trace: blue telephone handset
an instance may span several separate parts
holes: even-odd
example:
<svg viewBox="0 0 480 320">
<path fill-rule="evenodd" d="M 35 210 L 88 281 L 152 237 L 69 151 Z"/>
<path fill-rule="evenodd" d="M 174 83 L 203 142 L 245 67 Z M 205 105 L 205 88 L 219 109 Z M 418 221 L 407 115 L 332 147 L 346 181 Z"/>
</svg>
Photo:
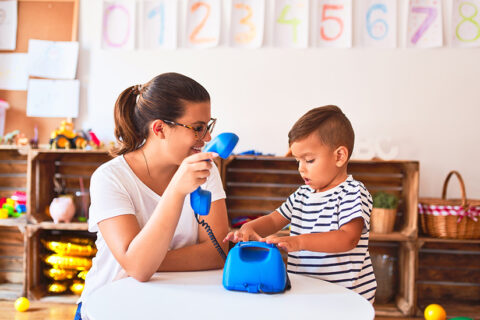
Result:
<svg viewBox="0 0 480 320">
<path fill-rule="evenodd" d="M 226 133 L 222 133 L 217 136 L 205 147 L 204 152 L 214 152 L 218 153 L 221 158 L 225 159 L 229 157 L 238 142 L 239 138 L 236 134 L 227 132 Z M 208 215 L 210 210 L 211 200 L 211 192 L 198 187 L 195 191 L 190 194 L 190 200 L 191 206 L 194 212 L 199 215 Z"/>
</svg>

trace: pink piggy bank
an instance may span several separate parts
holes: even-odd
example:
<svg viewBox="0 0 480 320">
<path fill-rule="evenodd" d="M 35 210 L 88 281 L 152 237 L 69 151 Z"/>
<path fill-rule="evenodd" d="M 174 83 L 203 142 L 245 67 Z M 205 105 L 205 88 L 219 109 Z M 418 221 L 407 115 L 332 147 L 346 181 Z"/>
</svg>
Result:
<svg viewBox="0 0 480 320">
<path fill-rule="evenodd" d="M 50 214 L 55 224 L 62 222 L 67 222 L 67 223 L 71 221 L 75 213 L 75 206 L 72 197 L 68 196 L 58 197 L 53 199 L 51 203 L 49 208 Z"/>
</svg>

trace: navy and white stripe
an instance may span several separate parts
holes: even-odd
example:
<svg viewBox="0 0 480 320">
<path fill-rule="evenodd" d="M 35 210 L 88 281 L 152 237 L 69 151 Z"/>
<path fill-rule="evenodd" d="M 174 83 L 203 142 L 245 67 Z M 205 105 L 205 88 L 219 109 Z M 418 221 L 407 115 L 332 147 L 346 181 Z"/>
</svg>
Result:
<svg viewBox="0 0 480 320">
<path fill-rule="evenodd" d="M 361 237 L 356 247 L 348 252 L 336 253 L 329 253 L 305 251 L 290 252 L 288 256 L 288 271 L 292 273 L 311 275 L 341 285 L 358 293 L 373 303 L 376 289 L 376 283 L 368 248 L 370 221 L 370 216 L 373 202 L 370 194 L 362 183 L 353 179 L 351 175 L 345 181 L 333 189 L 317 193 L 311 188 L 305 185 L 298 189 L 276 210 L 291 222 L 291 236 L 297 235 L 326 232 L 338 230 L 344 225 L 356 218 L 363 218 L 364 224 Z"/>
</svg>

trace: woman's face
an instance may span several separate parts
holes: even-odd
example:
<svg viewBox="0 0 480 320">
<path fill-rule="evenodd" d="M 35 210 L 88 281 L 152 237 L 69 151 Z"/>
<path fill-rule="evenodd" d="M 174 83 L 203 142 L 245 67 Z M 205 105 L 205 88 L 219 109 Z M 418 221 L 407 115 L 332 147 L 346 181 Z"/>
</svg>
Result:
<svg viewBox="0 0 480 320">
<path fill-rule="evenodd" d="M 201 137 L 202 133 L 180 125 L 167 125 L 168 128 L 166 134 L 168 149 L 175 163 L 180 164 L 184 158 L 195 153 L 200 153 L 206 142 L 211 141 L 211 136 L 208 130 L 204 137 Z M 211 117 L 211 108 L 210 101 L 204 102 L 186 102 L 185 109 L 185 114 L 181 117 L 175 120 L 176 123 L 191 127 L 198 130 L 203 129 L 209 124 Z"/>
</svg>

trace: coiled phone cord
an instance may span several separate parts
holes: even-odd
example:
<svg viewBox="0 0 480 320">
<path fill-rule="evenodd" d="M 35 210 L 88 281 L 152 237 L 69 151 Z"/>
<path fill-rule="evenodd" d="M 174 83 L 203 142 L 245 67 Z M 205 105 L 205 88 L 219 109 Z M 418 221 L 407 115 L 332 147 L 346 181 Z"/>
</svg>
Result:
<svg viewBox="0 0 480 320">
<path fill-rule="evenodd" d="M 201 225 L 206 231 L 212 243 L 217 251 L 225 262 L 226 259 L 226 255 L 218 242 L 210 226 L 203 220 L 200 221 L 198 215 L 199 214 L 194 214 L 195 217 L 199 225 Z"/>
</svg>

